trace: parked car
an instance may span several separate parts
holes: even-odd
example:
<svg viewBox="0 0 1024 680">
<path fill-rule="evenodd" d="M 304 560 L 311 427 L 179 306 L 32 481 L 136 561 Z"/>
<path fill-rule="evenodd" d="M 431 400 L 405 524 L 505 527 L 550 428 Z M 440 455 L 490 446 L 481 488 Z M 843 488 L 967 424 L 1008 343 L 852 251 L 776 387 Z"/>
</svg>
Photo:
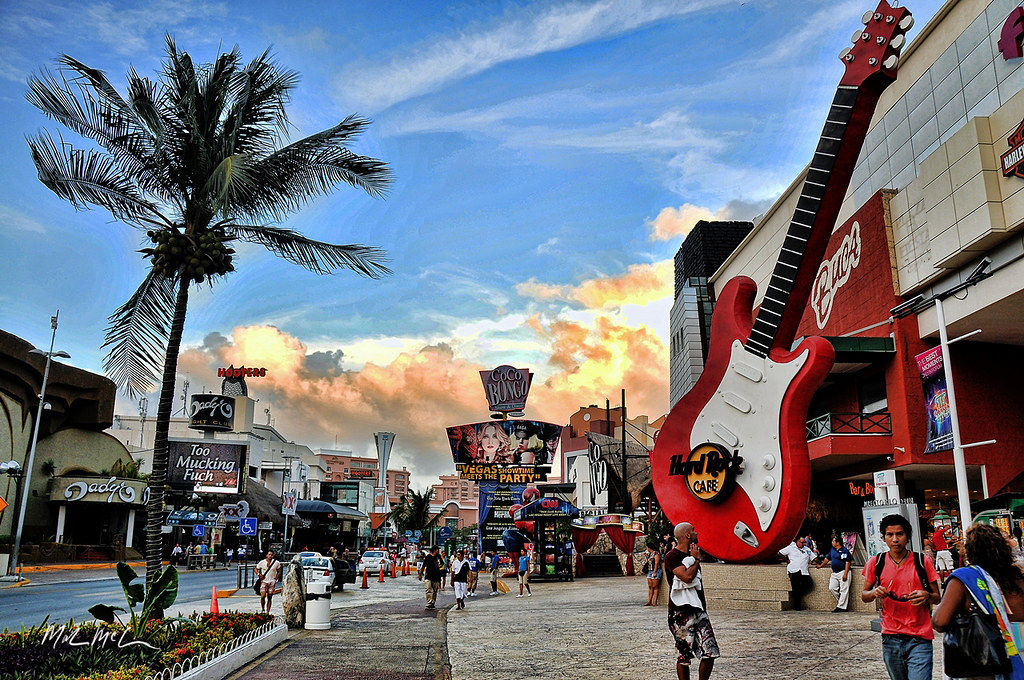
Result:
<svg viewBox="0 0 1024 680">
<path fill-rule="evenodd" d="M 392 567 L 392 563 L 390 558 L 384 550 L 367 550 L 362 555 L 357 566 L 357 572 L 361 574 L 365 570 L 372 573 L 379 573 L 382 563 L 386 574 L 390 572 Z"/>
<path fill-rule="evenodd" d="M 337 558 L 331 558 L 335 573 L 334 584 L 334 589 L 339 590 L 343 590 L 344 584 L 347 583 L 355 584 L 357 576 L 352 564 L 339 557 Z"/>
<path fill-rule="evenodd" d="M 331 559 L 316 553 L 316 554 L 300 558 L 303 569 L 304 577 L 307 583 L 317 581 L 327 581 L 333 589 L 335 578 L 335 569 Z"/>
</svg>

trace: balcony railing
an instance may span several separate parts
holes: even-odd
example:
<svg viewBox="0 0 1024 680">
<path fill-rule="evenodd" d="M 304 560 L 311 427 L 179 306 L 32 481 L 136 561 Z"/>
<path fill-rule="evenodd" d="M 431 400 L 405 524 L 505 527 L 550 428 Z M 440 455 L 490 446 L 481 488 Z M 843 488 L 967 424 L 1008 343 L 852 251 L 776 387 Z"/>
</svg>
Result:
<svg viewBox="0 0 1024 680">
<path fill-rule="evenodd" d="M 807 439 L 811 440 L 827 436 L 841 434 L 873 434 L 892 435 L 891 413 L 885 411 L 868 414 L 858 413 L 827 413 L 807 421 Z"/>
</svg>

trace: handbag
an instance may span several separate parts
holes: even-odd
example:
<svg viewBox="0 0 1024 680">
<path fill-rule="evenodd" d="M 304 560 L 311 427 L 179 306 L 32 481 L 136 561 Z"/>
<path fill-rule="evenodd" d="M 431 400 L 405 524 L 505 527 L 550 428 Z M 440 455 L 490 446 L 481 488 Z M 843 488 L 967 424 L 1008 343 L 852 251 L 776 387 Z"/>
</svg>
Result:
<svg viewBox="0 0 1024 680">
<path fill-rule="evenodd" d="M 255 594 L 259 595 L 261 590 L 262 575 L 258 575 L 254 581 L 253 585 L 253 589 Z"/>
<path fill-rule="evenodd" d="M 958 614 L 951 623 L 943 638 L 944 673 L 953 678 L 967 678 L 988 676 L 1011 673 L 1011 665 L 998 621 L 995 615 L 986 612 L 977 599 L 974 593 L 967 589 L 971 597 L 971 606 L 968 612 Z"/>
</svg>

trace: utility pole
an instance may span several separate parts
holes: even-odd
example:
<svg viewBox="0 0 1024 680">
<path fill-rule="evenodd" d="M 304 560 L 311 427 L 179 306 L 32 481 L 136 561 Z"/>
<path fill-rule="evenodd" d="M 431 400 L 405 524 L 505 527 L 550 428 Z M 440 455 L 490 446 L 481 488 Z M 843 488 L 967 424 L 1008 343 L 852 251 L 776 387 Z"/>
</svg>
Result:
<svg viewBox="0 0 1024 680">
<path fill-rule="evenodd" d="M 629 493 L 627 479 L 627 464 L 628 458 L 626 442 L 626 406 L 625 389 L 621 388 L 621 435 L 622 457 L 622 489 L 623 493 L 622 500 L 623 514 L 631 514 L 632 508 L 631 500 Z"/>
</svg>

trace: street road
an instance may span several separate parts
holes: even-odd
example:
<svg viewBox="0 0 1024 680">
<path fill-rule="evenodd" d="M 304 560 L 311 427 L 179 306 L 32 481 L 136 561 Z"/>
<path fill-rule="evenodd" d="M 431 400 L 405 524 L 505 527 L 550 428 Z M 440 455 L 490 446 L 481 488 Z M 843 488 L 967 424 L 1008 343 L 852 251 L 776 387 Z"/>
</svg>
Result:
<svg viewBox="0 0 1024 680">
<path fill-rule="evenodd" d="M 95 604 L 101 603 L 126 607 L 123 593 L 114 570 L 81 572 L 71 571 L 62 572 L 58 575 L 51 572 L 29 575 L 33 582 L 21 587 L 0 587 L 0 631 L 5 628 L 16 629 L 22 626 L 38 625 L 49 613 L 51 622 L 64 622 L 72 618 L 79 620 L 92 618 L 86 610 Z M 213 585 L 221 589 L 236 588 L 236 569 L 232 570 L 180 572 L 178 603 L 209 599 Z"/>
</svg>

